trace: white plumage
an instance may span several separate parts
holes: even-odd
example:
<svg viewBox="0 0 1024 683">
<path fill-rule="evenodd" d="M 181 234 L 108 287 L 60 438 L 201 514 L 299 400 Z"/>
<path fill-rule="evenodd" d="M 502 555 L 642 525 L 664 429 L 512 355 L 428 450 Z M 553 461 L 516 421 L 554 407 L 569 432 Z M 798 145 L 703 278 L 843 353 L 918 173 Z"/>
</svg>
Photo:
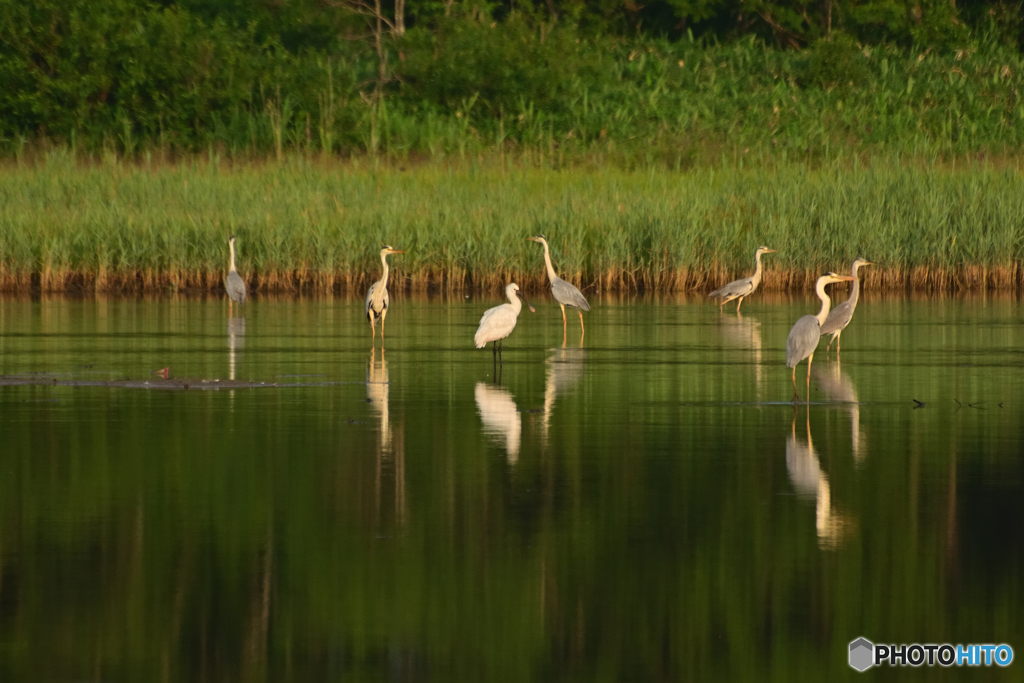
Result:
<svg viewBox="0 0 1024 683">
<path fill-rule="evenodd" d="M 517 319 L 522 307 L 520 299 L 526 301 L 517 284 L 512 283 L 507 286 L 505 291 L 510 303 L 500 305 L 486 311 L 482 317 L 474 338 L 476 348 L 483 348 L 488 342 L 497 342 L 509 336 L 516 326 Z M 532 313 L 534 308 L 527 303 Z"/>
</svg>

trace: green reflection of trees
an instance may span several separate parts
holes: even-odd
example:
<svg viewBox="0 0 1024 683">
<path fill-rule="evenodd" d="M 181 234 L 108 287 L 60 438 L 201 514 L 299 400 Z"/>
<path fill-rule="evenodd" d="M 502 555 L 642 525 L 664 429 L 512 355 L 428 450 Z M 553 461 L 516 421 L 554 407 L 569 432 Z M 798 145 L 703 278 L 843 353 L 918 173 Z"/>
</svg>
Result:
<svg viewBox="0 0 1024 683">
<path fill-rule="evenodd" d="M 279 680 L 327 677 L 481 679 L 807 679 L 846 676 L 845 643 L 860 634 L 879 641 L 1019 642 L 1017 550 L 991 551 L 983 563 L 972 557 L 989 522 L 983 501 L 1004 512 L 1019 511 L 1020 463 L 1014 456 L 1023 430 L 1010 413 L 957 408 L 936 399 L 961 388 L 1020 382 L 1019 371 L 1000 366 L 939 373 L 934 366 L 875 366 L 870 350 L 844 367 L 859 391 L 867 455 L 858 466 L 851 450 L 851 419 L 843 405 L 811 405 L 810 425 L 821 468 L 830 479 L 832 504 L 856 522 L 839 549 L 822 549 L 815 532 L 815 503 L 793 496 L 784 454 L 794 412 L 788 405 L 752 404 L 756 370 L 736 354 L 702 342 L 710 327 L 653 334 L 647 352 L 611 355 L 595 342 L 582 377 L 556 397 L 545 446 L 541 438 L 546 375 L 543 321 L 523 330 L 503 377 L 523 416 L 522 450 L 514 466 L 481 431 L 472 391 L 485 369 L 474 356 L 463 362 L 420 363 L 437 349 L 458 348 L 464 316 L 434 329 L 426 350 L 389 351 L 391 446 L 383 448 L 376 415 L 362 384 L 274 391 L 156 393 L 40 387 L 0 388 L 3 477 L 0 484 L 0 666 L 4 680 L 91 677 L 120 680 Z M 884 324 L 888 310 L 866 306 L 862 313 L 879 334 L 850 333 L 850 356 L 878 340 L 901 350 L 912 344 L 913 330 Z M 786 318 L 762 315 L 766 362 L 780 354 Z M 933 402 L 918 412 L 899 404 L 892 374 Z M 601 344 L 626 347 L 635 333 L 612 324 L 631 313 L 612 311 Z M 785 396 L 785 370 L 770 365 L 763 390 Z M 983 348 L 1006 348 L 1008 328 Z M 252 325 L 244 354 L 261 348 Z M 932 670 L 929 678 L 956 677 L 961 671 Z M 659 348 L 672 337 L 689 352 Z"/>
</svg>

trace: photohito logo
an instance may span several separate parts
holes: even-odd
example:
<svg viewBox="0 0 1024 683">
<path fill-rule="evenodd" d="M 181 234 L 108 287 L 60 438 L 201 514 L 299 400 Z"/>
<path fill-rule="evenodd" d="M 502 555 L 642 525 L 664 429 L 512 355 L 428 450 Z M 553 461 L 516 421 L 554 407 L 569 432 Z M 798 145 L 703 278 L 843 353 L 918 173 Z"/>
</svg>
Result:
<svg viewBox="0 0 1024 683">
<path fill-rule="evenodd" d="M 931 666 L 938 664 L 945 667 L 954 666 L 992 666 L 993 664 L 1004 667 L 1012 664 L 1014 653 L 1010 645 L 976 644 L 963 645 L 941 644 L 913 644 L 907 645 L 875 644 L 865 638 L 861 637 L 849 643 L 848 662 L 851 667 L 862 672 L 873 666 L 885 664 L 892 666 L 920 666 L 924 664 Z"/>
</svg>

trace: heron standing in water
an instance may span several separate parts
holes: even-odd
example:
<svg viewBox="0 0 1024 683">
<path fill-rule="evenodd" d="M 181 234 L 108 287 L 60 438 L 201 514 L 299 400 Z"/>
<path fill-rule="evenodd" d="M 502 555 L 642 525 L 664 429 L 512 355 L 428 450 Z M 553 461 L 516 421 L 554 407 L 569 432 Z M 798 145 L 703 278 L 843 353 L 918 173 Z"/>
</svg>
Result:
<svg viewBox="0 0 1024 683">
<path fill-rule="evenodd" d="M 827 353 L 833 341 L 837 343 L 837 356 L 840 350 L 840 336 L 851 320 L 859 299 L 860 284 L 858 270 L 862 266 L 874 265 L 875 264 L 859 256 L 852 264 L 851 273 L 854 282 L 849 298 L 844 302 L 837 305 L 829 314 L 821 328 L 821 337 L 831 333 L 832 337 L 827 346 Z"/>
<path fill-rule="evenodd" d="M 855 280 L 850 276 L 838 275 L 832 272 L 828 272 L 817 279 L 816 286 L 816 293 L 822 303 L 820 312 L 816 315 L 805 315 L 796 322 L 789 333 L 786 346 L 786 366 L 792 369 L 792 380 L 794 391 L 794 403 L 800 399 L 796 388 L 795 377 L 796 366 L 804 359 L 808 359 L 807 376 L 807 398 L 809 402 L 809 388 L 812 359 L 821 335 L 821 329 L 828 315 L 832 303 L 825 291 L 825 286 L 831 283 Z"/>
<path fill-rule="evenodd" d="M 520 290 L 517 284 L 511 283 L 506 287 L 505 291 L 510 303 L 500 305 L 486 311 L 482 317 L 474 338 L 476 349 L 484 348 L 487 343 L 494 342 L 493 349 L 496 358 L 500 359 L 500 341 L 509 336 L 516 326 L 518 316 L 522 308 L 521 300 L 526 303 L 531 312 L 535 311 Z"/>
<path fill-rule="evenodd" d="M 371 335 L 372 344 L 375 337 L 375 324 L 379 320 L 381 325 L 382 345 L 384 334 L 384 323 L 389 303 L 389 295 L 387 289 L 387 284 L 389 273 L 389 266 L 386 259 L 387 255 L 405 253 L 404 250 L 397 250 L 390 246 L 386 246 L 379 252 L 383 268 L 383 273 L 380 280 L 372 284 L 366 295 L 365 310 L 366 315 L 371 325 Z"/>
<path fill-rule="evenodd" d="M 776 253 L 776 251 L 765 246 L 759 246 L 755 253 L 755 271 L 752 276 L 731 282 L 723 287 L 710 293 L 708 298 L 721 298 L 720 311 L 725 304 L 738 298 L 736 312 L 739 313 L 743 299 L 757 290 L 762 278 L 762 265 L 761 258 L 763 254 Z"/>
<path fill-rule="evenodd" d="M 543 245 L 546 269 L 549 279 L 553 296 L 561 308 L 563 320 L 563 345 L 565 344 L 567 327 L 565 311 L 566 306 L 574 307 L 578 309 L 581 325 L 581 341 L 585 332 L 582 315 L 583 311 L 590 311 L 590 305 L 578 288 L 557 276 L 551 261 L 549 246 L 543 234 L 533 237 L 528 237 L 527 241 L 533 241 Z"/>
<path fill-rule="evenodd" d="M 236 270 L 235 256 L 236 258 L 235 236 L 231 235 L 228 239 L 229 249 L 229 270 L 225 280 L 225 289 L 229 298 L 229 316 L 234 302 L 237 302 L 240 306 L 245 304 L 247 292 L 245 283 Z"/>
</svg>

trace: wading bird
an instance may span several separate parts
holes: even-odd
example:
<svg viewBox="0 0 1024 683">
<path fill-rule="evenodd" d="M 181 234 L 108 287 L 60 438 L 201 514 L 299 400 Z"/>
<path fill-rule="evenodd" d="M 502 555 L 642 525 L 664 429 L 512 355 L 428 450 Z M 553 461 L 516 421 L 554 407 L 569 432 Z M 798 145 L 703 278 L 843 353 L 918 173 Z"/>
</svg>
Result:
<svg viewBox="0 0 1024 683">
<path fill-rule="evenodd" d="M 798 401 L 799 397 L 795 382 L 795 375 L 796 367 L 804 358 L 808 359 L 807 378 L 807 397 L 809 402 L 809 388 L 812 359 L 821 335 L 820 331 L 828 315 L 832 303 L 825 291 L 825 286 L 831 283 L 855 280 L 850 276 L 838 275 L 832 272 L 820 276 L 816 283 L 816 294 L 822 302 L 821 311 L 816 315 L 805 315 L 796 322 L 789 333 L 786 346 L 786 366 L 792 369 L 792 380 L 794 391 L 793 401 Z"/>
<path fill-rule="evenodd" d="M 375 340 L 375 324 L 379 320 L 381 325 L 382 345 L 384 334 L 384 323 L 389 303 L 389 295 L 387 289 L 387 284 L 389 273 L 389 266 L 386 259 L 387 255 L 405 253 L 404 250 L 397 250 L 390 246 L 385 246 L 380 253 L 383 270 L 382 278 L 371 285 L 366 295 L 365 310 L 366 315 L 371 325 L 371 341 Z"/>
<path fill-rule="evenodd" d="M 520 290 L 517 284 L 512 283 L 507 286 L 505 291 L 510 303 L 500 305 L 486 311 L 482 317 L 474 338 L 476 349 L 484 348 L 487 343 L 494 342 L 493 353 L 500 360 L 500 344 L 503 339 L 510 335 L 516 326 L 517 318 L 522 309 L 520 299 L 527 304 L 531 312 L 535 311 Z"/>
<path fill-rule="evenodd" d="M 229 315 L 233 304 L 231 302 L 236 302 L 240 305 L 244 305 L 247 295 L 245 283 L 236 270 L 235 258 L 236 254 L 235 249 L 235 240 L 237 239 L 233 235 L 228 238 L 229 250 L 229 270 L 225 280 L 225 287 L 229 300 Z"/>
<path fill-rule="evenodd" d="M 752 294 L 758 287 L 762 278 L 762 265 L 761 258 L 763 254 L 776 253 L 776 251 L 765 246 L 759 246 L 755 253 L 755 271 L 752 276 L 731 282 L 723 287 L 710 293 L 708 298 L 721 298 L 720 307 L 720 312 L 725 304 L 733 300 L 738 299 L 736 312 L 739 313 L 740 307 L 744 298 Z"/>
<path fill-rule="evenodd" d="M 549 246 L 544 235 L 537 235 L 526 239 L 543 245 L 546 269 L 549 279 L 553 296 L 561 308 L 563 320 L 563 345 L 565 345 L 567 325 L 565 311 L 566 306 L 574 307 L 578 309 L 581 325 L 581 339 L 585 332 L 582 315 L 582 311 L 590 311 L 590 305 L 578 288 L 562 279 L 556 273 L 551 262 Z"/>
<path fill-rule="evenodd" d="M 829 350 L 832 342 L 837 342 L 837 355 L 839 354 L 841 341 L 840 337 L 845 328 L 850 323 L 859 299 L 860 283 L 858 273 L 858 269 L 863 266 L 874 265 L 873 262 L 868 261 L 862 257 L 858 257 L 852 264 L 851 273 L 854 282 L 849 298 L 844 302 L 837 305 L 829 314 L 821 328 L 821 337 L 831 333 L 832 337 L 827 346 L 827 351 Z"/>
</svg>

